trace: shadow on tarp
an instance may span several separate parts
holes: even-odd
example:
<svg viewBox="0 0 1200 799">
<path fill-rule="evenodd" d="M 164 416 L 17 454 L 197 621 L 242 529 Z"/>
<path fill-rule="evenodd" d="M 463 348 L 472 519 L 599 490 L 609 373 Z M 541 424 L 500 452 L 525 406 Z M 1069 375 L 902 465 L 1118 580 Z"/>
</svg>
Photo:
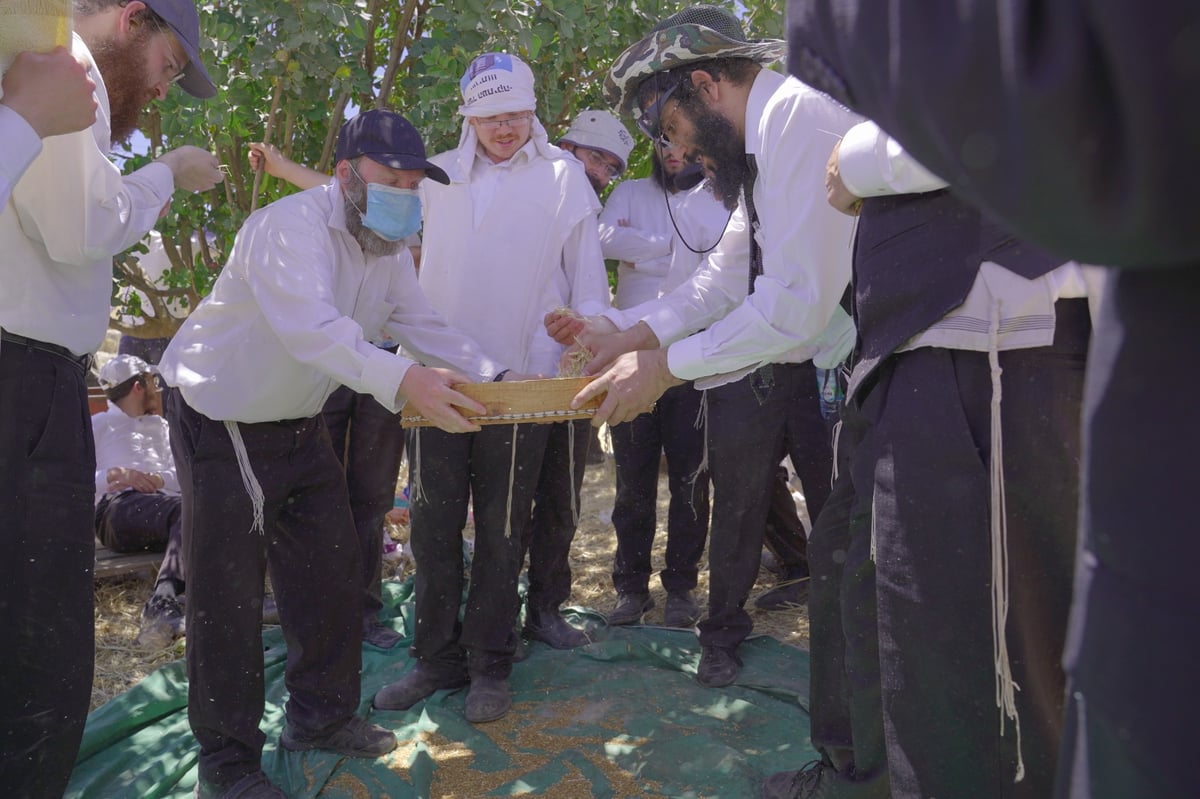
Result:
<svg viewBox="0 0 1200 799">
<path fill-rule="evenodd" d="M 599 615 L 577 608 L 567 614 L 592 633 L 595 642 L 578 650 L 559 651 L 533 643 L 527 660 L 515 665 L 511 679 L 514 707 L 504 719 L 476 727 L 463 719 L 466 690 L 441 691 L 405 712 L 375 711 L 369 706 L 374 692 L 412 668 L 407 639 L 388 653 L 364 645 L 361 710 L 375 722 L 395 730 L 401 744 L 387 757 L 363 761 L 318 752 L 290 753 L 277 747 L 286 696 L 283 675 L 286 652 L 278 628 L 263 631 L 266 687 L 264 770 L 290 797 L 428 799 L 530 795 L 627 799 L 661 797 L 742 799 L 757 795 L 757 786 L 768 773 L 798 767 L 816 756 L 809 746 L 807 704 L 809 665 L 807 653 L 763 636 L 746 641 L 739 650 L 745 665 L 735 685 L 719 690 L 703 688 L 693 679 L 700 647 L 693 631 L 650 627 L 605 628 Z M 187 723 L 187 680 L 182 661 L 163 667 L 89 716 L 79 757 L 65 796 L 75 799 L 190 797 L 195 783 L 198 748 Z M 402 634 L 412 630 L 411 584 L 386 583 L 387 623 Z"/>
</svg>

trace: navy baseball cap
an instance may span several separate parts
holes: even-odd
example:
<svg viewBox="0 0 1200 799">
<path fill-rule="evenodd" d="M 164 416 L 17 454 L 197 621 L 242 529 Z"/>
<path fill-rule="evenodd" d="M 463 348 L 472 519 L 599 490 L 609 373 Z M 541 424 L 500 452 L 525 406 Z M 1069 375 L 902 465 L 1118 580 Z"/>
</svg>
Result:
<svg viewBox="0 0 1200 799">
<path fill-rule="evenodd" d="M 201 60 L 199 53 L 199 41 L 200 35 L 198 14 L 193 0 L 143 0 L 146 6 L 165 21 L 175 35 L 189 59 L 178 85 L 189 94 L 200 99 L 206 99 L 215 96 L 216 88 Z"/>
<path fill-rule="evenodd" d="M 421 135 L 409 121 L 395 112 L 375 109 L 361 113 L 343 124 L 339 133 L 335 153 L 335 162 L 364 156 L 384 166 L 395 169 L 422 169 L 428 177 L 442 184 L 450 183 L 447 173 L 426 159 L 426 152 Z"/>
</svg>

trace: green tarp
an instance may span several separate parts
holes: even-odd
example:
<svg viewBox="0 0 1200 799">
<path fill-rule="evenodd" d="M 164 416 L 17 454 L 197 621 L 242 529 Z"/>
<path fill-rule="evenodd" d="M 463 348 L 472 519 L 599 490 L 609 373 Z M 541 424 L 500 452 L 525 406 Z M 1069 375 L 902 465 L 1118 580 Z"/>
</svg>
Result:
<svg viewBox="0 0 1200 799">
<path fill-rule="evenodd" d="M 719 690 L 703 688 L 693 679 L 700 648 L 693 632 L 649 627 L 605 628 L 599 616 L 575 609 L 573 621 L 594 631 L 596 642 L 575 651 L 558 651 L 533 643 L 527 660 L 515 665 L 510 681 L 514 703 L 509 715 L 497 722 L 475 726 L 463 719 L 465 690 L 440 692 L 405 712 L 373 711 L 369 703 L 376 690 L 412 668 L 406 640 L 389 653 L 363 647 L 362 710 L 375 722 L 394 729 L 401 744 L 388 757 L 361 761 L 318 752 L 290 753 L 277 748 L 287 691 L 282 680 L 286 652 L 278 628 L 264 632 L 267 696 L 262 728 L 268 737 L 262 764 L 270 777 L 291 797 L 430 799 L 477 797 L 549 796 L 556 799 L 665 797 L 749 799 L 764 776 L 782 769 L 797 768 L 815 756 L 808 743 L 808 654 L 765 637 L 752 638 L 739 649 L 745 665 L 735 685 Z M 198 750 L 187 723 L 185 664 L 178 662 L 165 667 L 91 714 L 67 797 L 106 799 L 192 796 Z M 392 627 L 402 633 L 411 630 L 410 584 L 384 584 Z"/>
</svg>

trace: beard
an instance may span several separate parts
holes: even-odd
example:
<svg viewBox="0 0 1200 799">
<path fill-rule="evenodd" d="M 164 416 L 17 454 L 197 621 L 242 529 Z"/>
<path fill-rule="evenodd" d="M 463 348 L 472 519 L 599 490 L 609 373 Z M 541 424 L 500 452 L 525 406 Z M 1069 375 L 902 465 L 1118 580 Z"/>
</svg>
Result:
<svg viewBox="0 0 1200 799">
<path fill-rule="evenodd" d="M 738 135 L 732 123 L 719 114 L 700 107 L 688 107 L 689 116 L 694 126 L 695 149 L 709 161 L 712 174 L 706 181 L 707 188 L 729 210 L 736 208 L 749 170 L 746 162 L 744 138 Z"/>
<path fill-rule="evenodd" d="M 110 138 L 113 144 L 124 142 L 137 130 L 142 110 L 157 97 L 155 91 L 146 85 L 149 69 L 146 26 L 142 26 L 128 41 L 122 44 L 112 37 L 103 38 L 89 47 L 102 77 L 107 91 L 110 109 Z"/>
<path fill-rule="evenodd" d="M 404 244 L 403 240 L 391 241 L 382 238 L 363 224 L 362 219 L 363 212 L 358 209 L 366 207 L 367 197 L 366 188 L 360 182 L 352 187 L 342 186 L 345 219 L 347 231 L 353 236 L 366 256 L 384 257 L 394 255 Z"/>
</svg>

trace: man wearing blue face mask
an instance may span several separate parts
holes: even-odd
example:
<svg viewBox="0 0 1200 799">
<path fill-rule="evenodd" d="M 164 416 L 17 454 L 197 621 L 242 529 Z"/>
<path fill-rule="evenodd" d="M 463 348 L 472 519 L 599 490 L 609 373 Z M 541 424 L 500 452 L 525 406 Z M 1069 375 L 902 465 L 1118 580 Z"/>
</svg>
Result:
<svg viewBox="0 0 1200 799">
<path fill-rule="evenodd" d="M 287 750 L 321 749 L 355 757 L 378 757 L 396 746 L 393 734 L 354 715 L 360 700 L 363 571 L 346 484 L 321 411 L 338 384 L 368 395 L 393 414 L 406 404 L 450 433 L 478 431 L 454 406 L 482 415 L 486 409 L 453 389 L 452 384 L 496 377 L 504 366 L 488 359 L 471 339 L 448 325 L 426 300 L 418 284 L 411 256 L 400 240 L 412 214 L 376 198 L 414 190 L 426 176 L 445 183 L 447 174 L 426 160 L 421 136 L 402 116 L 376 109 L 347 122 L 339 133 L 334 180 L 273 203 L 249 217 L 211 294 L 189 317 L 164 355 L 159 373 L 176 388 L 166 408 L 184 505 L 184 538 L 189 566 L 188 636 L 189 719 L 200 747 L 198 796 L 283 796 L 262 771 L 263 663 L 258 629 L 264 574 L 269 568 L 289 651 L 286 679 L 290 693 L 280 745 Z M 372 345 L 386 336 L 432 368 Z"/>
</svg>

